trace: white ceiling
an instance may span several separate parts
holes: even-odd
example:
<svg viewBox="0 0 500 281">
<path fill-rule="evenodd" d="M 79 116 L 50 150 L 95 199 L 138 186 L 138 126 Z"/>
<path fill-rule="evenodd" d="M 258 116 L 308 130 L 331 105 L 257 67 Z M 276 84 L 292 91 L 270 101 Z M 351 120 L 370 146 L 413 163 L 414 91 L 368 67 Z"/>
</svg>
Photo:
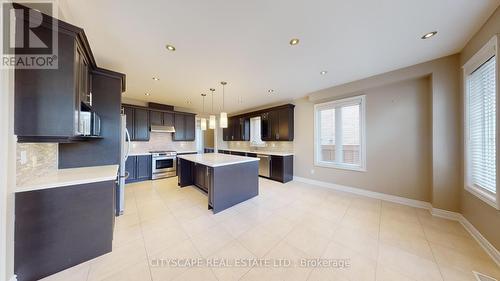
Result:
<svg viewBox="0 0 500 281">
<path fill-rule="evenodd" d="M 223 80 L 230 82 L 226 88 L 226 111 L 233 112 L 305 96 L 311 92 L 459 52 L 470 38 L 488 18 L 499 4 L 499 0 L 274 0 L 237 0 L 147 0 L 60 0 L 63 17 L 71 23 L 84 28 L 99 66 L 127 74 L 127 90 L 123 97 L 170 104 L 202 111 L 201 93 L 208 93 L 211 87 L 216 88 L 214 112 L 219 110 L 222 93 L 219 82 Z M 435 30 L 440 33 L 428 41 L 419 39 L 423 34 Z M 291 38 L 300 38 L 300 44 L 292 48 L 288 43 Z M 165 44 L 173 44 L 177 49 L 174 53 L 165 49 Z M 326 69 L 329 74 L 322 76 L 318 73 Z M 206 109 L 210 110 L 210 100 L 206 100 Z M 152 76 L 160 77 L 160 81 L 153 81 Z M 268 93 L 269 89 L 275 89 L 273 96 Z"/>
</svg>

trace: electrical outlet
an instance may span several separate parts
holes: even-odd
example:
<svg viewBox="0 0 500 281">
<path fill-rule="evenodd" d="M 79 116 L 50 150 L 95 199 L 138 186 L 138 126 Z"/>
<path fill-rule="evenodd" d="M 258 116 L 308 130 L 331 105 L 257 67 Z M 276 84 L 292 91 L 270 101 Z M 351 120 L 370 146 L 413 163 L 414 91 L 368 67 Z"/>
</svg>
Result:
<svg viewBox="0 0 500 281">
<path fill-rule="evenodd" d="M 27 152 L 25 151 L 21 151 L 20 154 L 20 161 L 22 165 L 25 165 L 27 162 Z"/>
<path fill-rule="evenodd" d="M 310 171 L 311 174 L 314 174 L 315 172 L 314 168 L 313 170 L 312 168 Z"/>
</svg>

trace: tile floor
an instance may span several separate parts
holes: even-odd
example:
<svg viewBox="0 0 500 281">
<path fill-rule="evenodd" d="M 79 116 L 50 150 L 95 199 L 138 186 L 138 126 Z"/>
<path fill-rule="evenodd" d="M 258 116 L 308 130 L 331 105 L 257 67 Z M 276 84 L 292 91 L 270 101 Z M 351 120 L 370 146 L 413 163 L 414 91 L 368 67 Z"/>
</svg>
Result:
<svg viewBox="0 0 500 281">
<path fill-rule="evenodd" d="M 480 247 L 459 223 L 430 216 L 428 211 L 339 192 L 298 182 L 282 184 L 260 178 L 260 195 L 216 215 L 207 210 L 207 197 L 194 187 L 177 188 L 176 178 L 168 179 L 131 184 L 126 187 L 126 213 L 116 220 L 113 252 L 46 278 L 46 280 L 90 280 L 152 280 L 156 281 L 177 280 L 348 280 L 357 281 L 370 280 L 397 281 L 414 280 L 444 280 L 448 281 L 475 280 L 471 270 L 483 272 L 500 280 L 500 269 Z M 215 261 L 281 261 L 283 266 L 277 267 L 250 265 L 227 267 L 215 263 L 211 266 L 189 266 L 174 262 L 193 261 L 197 258 Z M 348 262 L 349 267 L 305 266 L 285 263 L 303 260 L 313 262 L 320 258 L 324 261 Z"/>
</svg>

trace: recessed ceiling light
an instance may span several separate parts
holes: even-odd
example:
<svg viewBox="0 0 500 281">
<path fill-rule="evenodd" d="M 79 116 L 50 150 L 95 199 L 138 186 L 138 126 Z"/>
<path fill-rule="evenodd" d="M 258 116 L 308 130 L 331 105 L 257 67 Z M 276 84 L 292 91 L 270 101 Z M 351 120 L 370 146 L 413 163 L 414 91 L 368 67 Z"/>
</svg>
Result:
<svg viewBox="0 0 500 281">
<path fill-rule="evenodd" d="M 437 34 L 437 31 L 435 31 L 427 33 L 420 38 L 422 39 L 428 39 L 432 37 Z"/>
<path fill-rule="evenodd" d="M 268 92 L 269 94 L 273 94 L 274 92 L 274 90 L 273 89 L 269 89 Z"/>
<path fill-rule="evenodd" d="M 328 73 L 328 71 L 322 71 L 321 70 L 320 75 L 324 75 Z"/>
<path fill-rule="evenodd" d="M 289 43 L 291 46 L 295 46 L 295 45 L 299 44 L 300 40 L 296 38 L 292 38 L 294 39 L 291 39 Z"/>
<path fill-rule="evenodd" d="M 150 96 L 150 93 L 147 92 L 143 95 L 147 96 Z"/>
<path fill-rule="evenodd" d="M 176 50 L 175 46 L 167 44 L 166 47 L 167 50 L 171 51 L 175 51 Z"/>
<path fill-rule="evenodd" d="M 151 78 L 155 81 L 159 81 L 160 79 L 157 77 L 153 77 Z"/>
</svg>

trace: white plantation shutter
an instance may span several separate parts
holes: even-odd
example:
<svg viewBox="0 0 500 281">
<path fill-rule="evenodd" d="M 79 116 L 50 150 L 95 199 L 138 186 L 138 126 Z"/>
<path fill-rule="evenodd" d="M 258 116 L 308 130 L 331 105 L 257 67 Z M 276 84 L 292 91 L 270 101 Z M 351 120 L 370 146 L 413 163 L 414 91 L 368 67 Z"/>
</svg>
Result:
<svg viewBox="0 0 500 281">
<path fill-rule="evenodd" d="M 366 171 L 364 129 L 365 103 L 365 96 L 357 96 L 314 105 L 315 107 L 315 164 L 321 166 L 362 171 Z"/>
<path fill-rule="evenodd" d="M 469 178 L 470 184 L 496 194 L 496 91 L 496 83 L 495 79 L 496 75 L 496 61 L 494 56 L 493 56 L 467 76 L 467 86 L 468 118 L 467 122 L 468 128 L 468 142 L 467 146 L 469 158 Z"/>
</svg>

